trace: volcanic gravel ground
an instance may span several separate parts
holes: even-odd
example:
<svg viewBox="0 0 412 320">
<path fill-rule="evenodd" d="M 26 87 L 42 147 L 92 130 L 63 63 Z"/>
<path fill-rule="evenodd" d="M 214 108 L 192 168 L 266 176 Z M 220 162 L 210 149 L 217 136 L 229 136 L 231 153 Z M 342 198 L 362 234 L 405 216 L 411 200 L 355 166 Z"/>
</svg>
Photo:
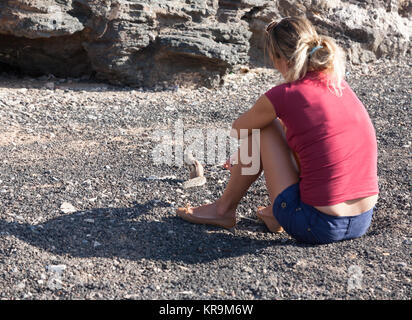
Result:
<svg viewBox="0 0 412 320">
<path fill-rule="evenodd" d="M 183 190 L 182 184 L 188 177 L 187 168 L 174 164 L 155 164 L 152 152 L 160 143 L 157 133 L 164 129 L 173 134 L 179 119 L 186 132 L 194 128 L 205 136 L 212 128 L 227 129 L 238 115 L 250 108 L 259 96 L 281 80 L 274 70 L 253 69 L 246 73 L 228 75 L 224 86 L 218 89 L 187 89 L 174 87 L 165 90 L 122 88 L 77 79 L 23 78 L 3 74 L 0 81 L 0 298 L 5 299 L 411 299 L 411 246 L 412 242 L 410 209 L 411 171 L 411 59 L 396 62 L 382 60 L 372 65 L 352 67 L 347 76 L 347 80 L 366 107 L 376 128 L 379 148 L 379 174 L 380 196 L 371 227 L 366 235 L 360 239 L 319 246 L 300 244 L 285 234 L 270 234 L 264 225 L 256 221 L 255 210 L 258 205 L 268 205 L 269 201 L 263 177 L 258 179 L 238 207 L 238 224 L 234 231 L 208 226 L 190 224 L 175 216 L 175 208 L 187 204 L 198 205 L 212 201 L 221 195 L 229 176 L 219 163 L 205 164 L 206 185 Z M 180 143 L 174 138 L 169 146 Z"/>
</svg>

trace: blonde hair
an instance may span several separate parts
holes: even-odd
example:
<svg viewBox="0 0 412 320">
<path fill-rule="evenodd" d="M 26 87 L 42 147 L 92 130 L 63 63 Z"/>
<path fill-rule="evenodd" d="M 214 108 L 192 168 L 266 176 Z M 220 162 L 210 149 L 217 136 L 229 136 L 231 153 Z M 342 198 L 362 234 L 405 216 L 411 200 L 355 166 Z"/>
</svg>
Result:
<svg viewBox="0 0 412 320">
<path fill-rule="evenodd" d="M 285 78 L 286 82 L 291 82 L 304 78 L 308 71 L 324 71 L 328 73 L 327 82 L 328 88 L 337 95 L 341 97 L 343 88 L 342 83 L 345 73 L 345 55 L 343 51 L 332 38 L 325 36 L 319 35 L 313 25 L 306 18 L 300 17 L 290 17 L 282 19 L 278 22 L 273 22 L 268 25 L 266 31 L 266 48 L 269 52 L 270 58 L 274 64 L 276 59 L 284 58 L 288 63 L 289 68 Z"/>
</svg>

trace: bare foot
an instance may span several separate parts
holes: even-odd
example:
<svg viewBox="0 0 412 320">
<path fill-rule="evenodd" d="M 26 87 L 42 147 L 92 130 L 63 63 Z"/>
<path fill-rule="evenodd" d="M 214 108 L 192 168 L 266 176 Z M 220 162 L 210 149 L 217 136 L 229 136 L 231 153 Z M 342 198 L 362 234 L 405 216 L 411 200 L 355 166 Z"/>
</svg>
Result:
<svg viewBox="0 0 412 320">
<path fill-rule="evenodd" d="M 261 206 L 259 206 L 256 214 L 259 219 L 264 222 L 267 227 L 270 231 L 276 233 L 281 232 L 284 230 L 283 229 L 277 221 L 274 216 L 272 210 L 272 206 L 265 207 Z"/>
<path fill-rule="evenodd" d="M 207 204 L 200 206 L 196 207 L 192 207 L 188 206 L 184 208 L 177 208 L 177 215 L 186 220 L 193 223 L 203 224 L 207 224 L 219 226 L 230 229 L 234 227 L 236 223 L 236 208 L 227 210 L 223 210 L 217 202 L 211 204 Z"/>
</svg>

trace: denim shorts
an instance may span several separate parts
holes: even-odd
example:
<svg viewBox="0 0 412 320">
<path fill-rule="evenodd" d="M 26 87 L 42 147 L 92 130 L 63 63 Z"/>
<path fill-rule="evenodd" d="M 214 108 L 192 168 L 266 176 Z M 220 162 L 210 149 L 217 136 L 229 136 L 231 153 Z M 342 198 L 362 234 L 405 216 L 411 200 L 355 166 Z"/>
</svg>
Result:
<svg viewBox="0 0 412 320">
<path fill-rule="evenodd" d="M 299 182 L 285 189 L 275 200 L 273 207 L 273 213 L 276 219 L 286 232 L 299 242 L 314 244 L 323 244 L 356 238 L 360 237 L 366 233 L 371 223 L 373 212 L 373 208 L 370 210 L 355 216 L 334 216 L 323 213 L 313 207 L 302 202 L 300 198 Z"/>
</svg>

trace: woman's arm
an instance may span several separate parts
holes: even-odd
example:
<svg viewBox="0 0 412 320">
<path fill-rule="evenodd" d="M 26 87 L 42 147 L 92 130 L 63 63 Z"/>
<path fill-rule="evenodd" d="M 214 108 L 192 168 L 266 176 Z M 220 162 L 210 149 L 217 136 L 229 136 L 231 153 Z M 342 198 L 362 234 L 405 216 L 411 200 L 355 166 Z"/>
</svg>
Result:
<svg viewBox="0 0 412 320">
<path fill-rule="evenodd" d="M 252 108 L 245 112 L 237 119 L 233 122 L 232 126 L 232 130 L 230 136 L 240 139 L 246 137 L 252 133 L 252 129 L 261 129 L 265 127 L 270 124 L 273 120 L 277 118 L 273 105 L 265 95 L 261 95 Z M 245 130 L 240 131 L 240 129 L 248 129 L 247 133 Z"/>
</svg>

